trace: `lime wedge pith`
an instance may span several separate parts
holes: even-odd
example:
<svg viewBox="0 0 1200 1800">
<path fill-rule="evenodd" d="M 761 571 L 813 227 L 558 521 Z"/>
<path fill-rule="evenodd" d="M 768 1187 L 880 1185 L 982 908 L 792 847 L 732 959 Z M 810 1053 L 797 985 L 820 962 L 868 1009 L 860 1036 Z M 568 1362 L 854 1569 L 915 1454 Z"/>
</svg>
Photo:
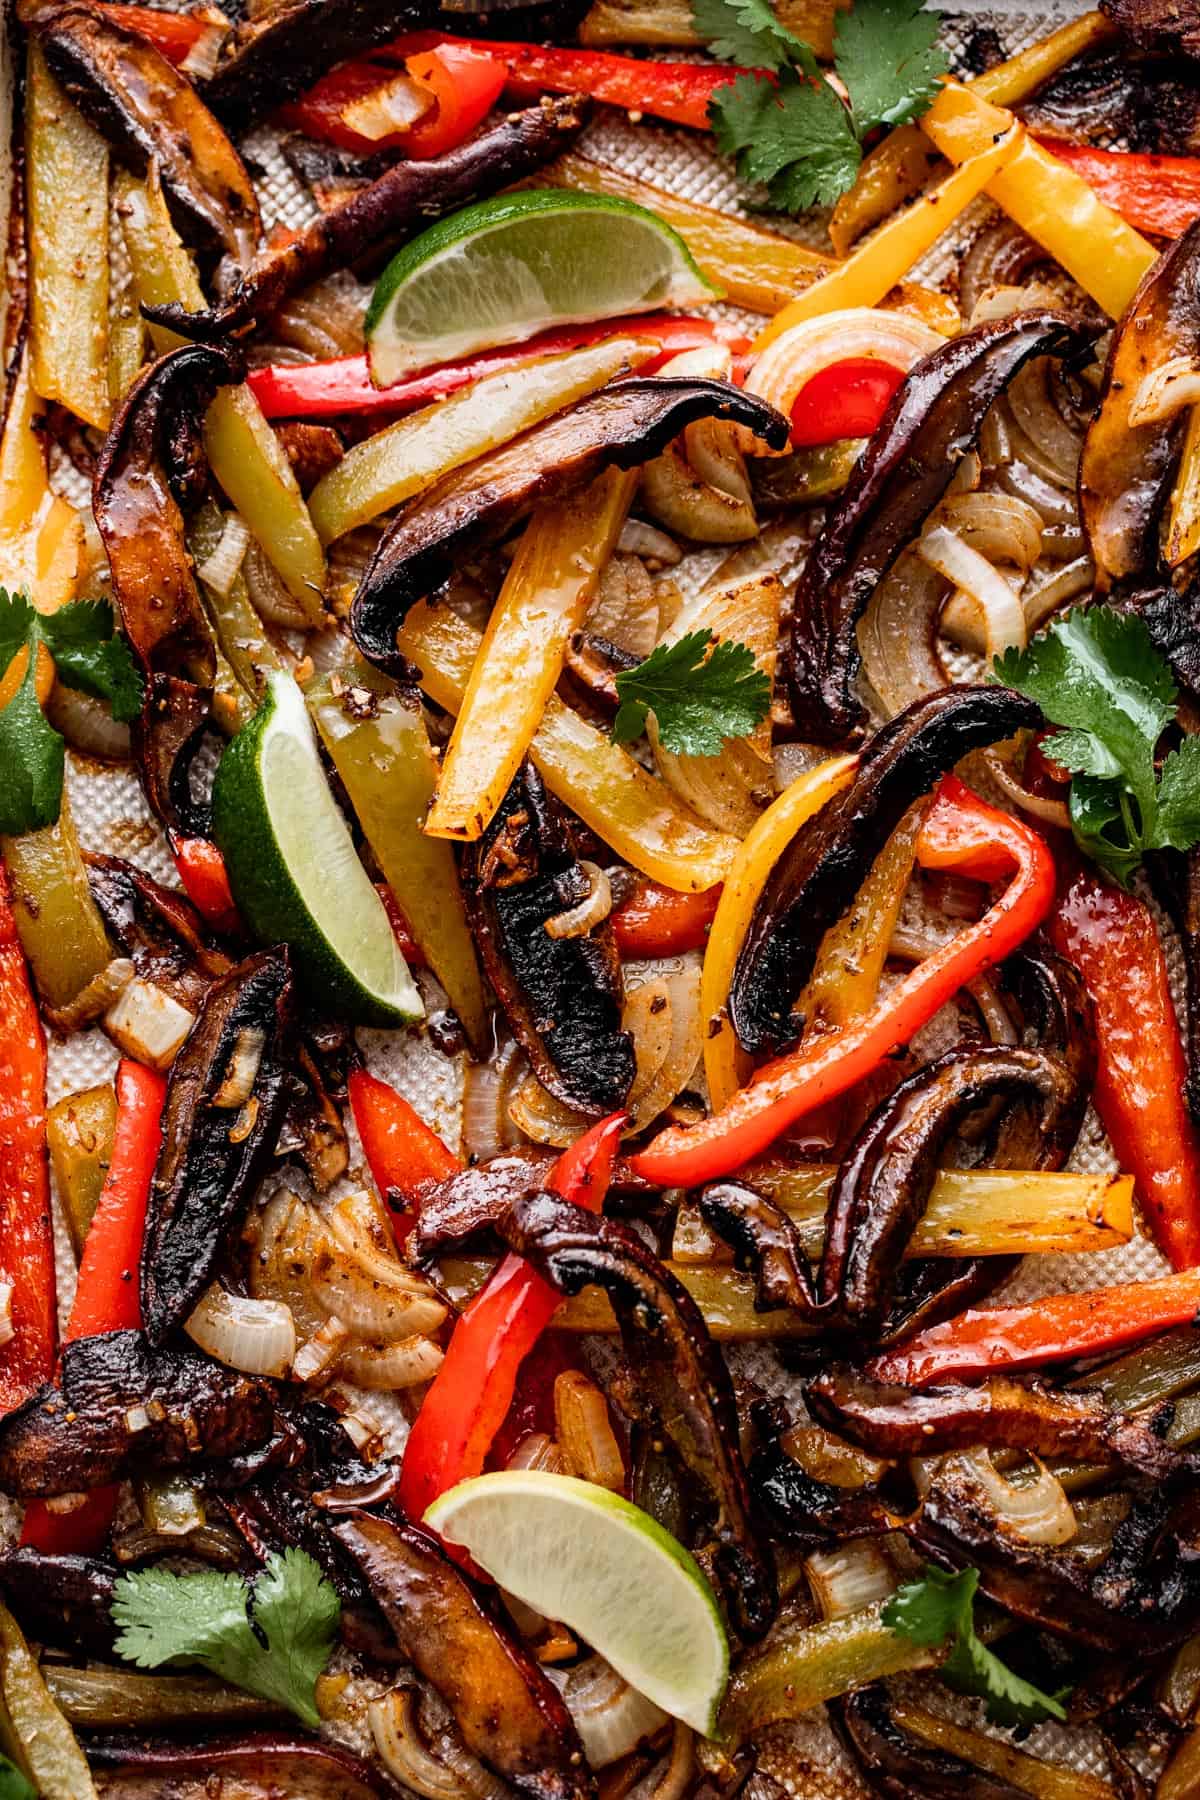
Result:
<svg viewBox="0 0 1200 1800">
<path fill-rule="evenodd" d="M 367 346 L 373 381 L 385 387 L 414 371 L 489 347 L 524 341 L 540 330 L 657 308 L 707 303 L 720 296 L 698 269 L 683 239 L 651 211 L 618 198 L 559 190 L 536 190 L 484 200 L 432 225 L 398 252 L 379 278 L 366 319 Z"/>
<path fill-rule="evenodd" d="M 303 696 L 290 674 L 272 672 L 262 707 L 227 747 L 219 765 L 213 791 L 213 831 L 224 856 L 235 901 L 253 933 L 267 943 L 284 942 L 291 946 L 300 978 L 315 997 L 357 1023 L 393 1025 L 421 1018 L 425 1009 L 395 939 L 387 914 L 356 852 L 351 835 L 329 789 Z"/>
<path fill-rule="evenodd" d="M 461 1547 L 507 1591 L 547 1617 L 562 1621 L 608 1661 L 628 1683 L 668 1713 L 710 1736 L 728 1677 L 728 1643 L 713 1591 L 695 1559 L 644 1510 L 592 1483 L 543 1471 L 515 1470 L 483 1475 L 457 1484 L 428 1508 L 424 1522 L 450 1542 Z"/>
</svg>

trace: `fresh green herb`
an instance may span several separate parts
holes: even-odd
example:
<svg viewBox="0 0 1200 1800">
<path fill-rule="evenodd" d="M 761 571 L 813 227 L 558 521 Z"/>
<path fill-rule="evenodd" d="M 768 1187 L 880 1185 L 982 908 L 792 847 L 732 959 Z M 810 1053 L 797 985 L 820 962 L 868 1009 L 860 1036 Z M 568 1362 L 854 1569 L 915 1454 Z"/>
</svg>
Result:
<svg viewBox="0 0 1200 1800">
<path fill-rule="evenodd" d="M 921 0 L 856 0 L 851 11 L 839 13 L 835 29 L 834 62 L 849 104 L 822 74 L 813 49 L 776 21 L 766 0 L 693 0 L 693 22 L 715 56 L 753 68 L 715 93 L 708 112 L 719 148 L 735 159 L 742 179 L 764 183 L 775 208 L 795 213 L 816 203 L 831 204 L 854 183 L 867 136 L 879 126 L 894 126 L 915 120 L 929 106 L 949 65 L 936 43 L 940 18 L 922 9 Z"/>
<path fill-rule="evenodd" d="M 645 661 L 615 678 L 620 706 L 611 733 L 616 742 L 628 742 L 645 730 L 648 711 L 654 713 L 659 741 L 667 751 L 693 755 L 718 755 L 725 739 L 747 736 L 767 714 L 770 707 L 770 683 L 745 644 L 728 641 L 714 643 L 711 631 L 702 629 L 689 633 L 672 645 L 659 645 Z"/>
<path fill-rule="evenodd" d="M 1068 805 L 1074 834 L 1080 848 L 1125 886 L 1149 849 L 1187 849 L 1200 841 L 1200 738 L 1188 737 L 1157 766 L 1155 753 L 1163 732 L 1175 719 L 1177 691 L 1169 666 L 1156 648 L 1142 618 L 1102 606 L 1074 609 L 1033 640 L 1024 652 L 1010 650 L 994 665 L 997 678 L 1035 701 L 1051 723 L 1065 728 L 1044 742 L 1045 755 L 1073 775 Z"/>
<path fill-rule="evenodd" d="M 0 1755 L 0 1800 L 37 1800 L 37 1792 L 24 1775 L 8 1757 Z"/>
<path fill-rule="evenodd" d="M 218 1676 L 262 1698 L 283 1704 L 314 1729 L 321 1721 L 315 1702 L 315 1683 L 327 1663 L 340 1620 L 340 1601 L 316 1562 L 304 1552 L 292 1549 L 268 1557 L 265 1569 L 252 1585 L 239 1575 L 212 1570 L 181 1576 L 155 1566 L 124 1575 L 117 1582 L 111 1615 L 121 1631 L 115 1646 L 121 1655 L 143 1668 L 156 1668 L 167 1662 L 199 1663 Z"/>
<path fill-rule="evenodd" d="M 1049 1696 L 1010 1670 L 976 1635 L 972 1611 L 980 1574 L 973 1566 L 951 1575 L 927 1564 L 922 1580 L 900 1587 L 882 1607 L 882 1620 L 891 1630 L 919 1645 L 934 1648 L 953 1638 L 950 1654 L 938 1671 L 956 1691 L 985 1698 L 988 1718 L 1000 1725 L 1031 1725 L 1047 1719 L 1066 1720 L 1060 1696 Z"/>
<path fill-rule="evenodd" d="M 13 699 L 0 712 L 0 833 L 15 835 L 54 823 L 61 808 L 64 767 L 64 742 L 43 714 L 35 692 L 38 644 L 44 645 L 53 658 L 59 679 L 69 686 L 110 702 L 115 720 L 128 721 L 136 717 L 141 707 L 142 683 L 125 639 L 115 636 L 112 609 L 104 602 L 75 602 L 50 615 L 37 612 L 25 594 L 11 595 L 0 587 L 0 674 L 23 649 L 29 651 L 24 677 Z"/>
</svg>

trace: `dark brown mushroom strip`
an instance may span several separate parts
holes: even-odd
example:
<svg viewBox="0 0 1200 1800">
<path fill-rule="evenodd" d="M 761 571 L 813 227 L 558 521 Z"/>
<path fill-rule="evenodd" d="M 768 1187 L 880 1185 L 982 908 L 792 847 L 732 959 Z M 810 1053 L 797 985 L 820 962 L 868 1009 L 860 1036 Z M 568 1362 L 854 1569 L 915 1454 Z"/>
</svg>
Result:
<svg viewBox="0 0 1200 1800">
<path fill-rule="evenodd" d="M 541 1147 L 525 1146 L 504 1152 L 454 1174 L 422 1192 L 422 1257 L 427 1261 L 441 1250 L 437 1235 L 439 1219 L 446 1222 L 450 1235 L 447 1242 L 461 1243 L 465 1238 L 487 1233 L 502 1207 L 544 1189 L 558 1153 Z M 640 1217 L 650 1210 L 659 1192 L 633 1171 L 624 1157 L 616 1158 L 606 1201 L 607 1212 L 619 1211 L 622 1205 L 636 1207 Z M 400 1210 L 408 1210 L 401 1200 Z"/>
<path fill-rule="evenodd" d="M 736 1267 L 756 1274 L 756 1310 L 769 1311 L 790 1307 L 816 1323 L 822 1316 L 800 1234 L 786 1212 L 773 1201 L 740 1181 L 711 1183 L 698 1197 L 698 1207 L 706 1225 L 734 1250 Z"/>
<path fill-rule="evenodd" d="M 219 1793 L 241 1800 L 275 1800 L 284 1795 L 304 1796 L 304 1800 L 401 1800 L 405 1793 L 376 1763 L 369 1763 L 342 1746 L 287 1731 L 263 1731 L 231 1740 L 210 1734 L 194 1744 L 167 1738 L 157 1743 L 139 1735 L 90 1736 L 86 1745 L 90 1764 L 103 1773 L 102 1792 L 105 1800 L 208 1800 Z"/>
<path fill-rule="evenodd" d="M 1200 21 L 1193 0 L 1101 0 L 1101 9 L 1137 45 L 1151 49 L 1183 52 L 1186 56 L 1200 58 Z"/>
<path fill-rule="evenodd" d="M 87 119 L 110 143 L 120 158 L 140 175 L 154 161 L 175 221 L 189 239 L 221 249 L 231 272 L 245 271 L 252 262 L 261 231 L 258 203 L 247 172 L 229 137 L 189 82 L 148 41 L 88 5 L 71 0 L 38 13 L 31 25 L 41 41 L 49 68 Z"/>
<path fill-rule="evenodd" d="M 158 1344 L 187 1317 L 212 1279 L 219 1256 L 240 1224 L 244 1212 L 273 1155 L 290 1094 L 287 1071 L 292 1002 L 292 978 L 288 954 L 283 948 L 256 954 L 234 968 L 210 989 L 196 1023 L 172 1065 L 163 1117 L 163 1143 L 150 1196 L 141 1263 L 141 1298 L 146 1331 L 151 1343 Z"/>
<path fill-rule="evenodd" d="M 462 887 L 475 940 L 484 967 L 511 1026 L 543 1086 L 568 1105 L 598 1118 L 623 1106 L 636 1073 L 633 1039 L 621 1026 L 622 986 L 621 966 L 611 925 L 607 920 L 583 935 L 556 939 L 546 929 L 547 921 L 587 899 L 590 879 L 578 859 L 566 817 L 530 764 L 520 770 L 482 837 L 466 847 L 462 868 Z"/>
<path fill-rule="evenodd" d="M 219 342 L 240 331 L 266 326 L 273 312 L 295 291 L 312 284 L 328 271 L 384 255 L 431 220 L 528 176 L 568 149 L 584 123 L 586 103 L 561 97 L 504 117 L 470 140 L 436 158 L 397 162 L 380 177 L 310 223 L 285 249 L 267 255 L 253 266 L 217 306 L 193 313 L 177 303 L 145 308 L 148 317 L 190 338 Z"/>
<path fill-rule="evenodd" d="M 791 627 L 782 648 L 795 722 L 802 737 L 839 743 L 860 731 L 866 714 L 854 691 L 861 662 L 856 633 L 858 623 L 876 588 L 948 486 L 963 457 L 975 446 L 987 410 L 1030 357 L 1081 355 L 1094 334 L 1060 312 L 1040 308 L 984 323 L 935 350 L 909 373 L 857 464 L 808 557 L 796 591 Z"/>
<path fill-rule="evenodd" d="M 86 858 L 89 886 L 114 945 L 123 956 L 133 959 L 138 975 L 162 988 L 190 1011 L 198 1011 L 213 981 L 232 968 L 232 958 L 211 943 L 207 928 L 197 912 L 180 892 L 163 886 L 139 868 L 117 857 L 91 854 Z"/>
<path fill-rule="evenodd" d="M 1021 1800 L 1028 1790 L 1015 1786 L 1002 1777 L 986 1772 L 950 1752 L 920 1743 L 902 1730 L 891 1715 L 887 1693 L 882 1683 L 875 1683 L 831 1702 L 829 1715 L 843 1743 L 872 1791 L 888 1800 L 911 1800 L 918 1794 L 922 1800 Z"/>
<path fill-rule="evenodd" d="M 1200 71 L 1173 58 L 1133 56 L 1125 46 L 1110 53 L 1069 63 L 1017 109 L 1027 125 L 1054 138 L 1090 144 L 1120 136 L 1135 150 L 1184 154 L 1200 151 Z"/>
<path fill-rule="evenodd" d="M 218 68 L 204 90 L 207 101 L 231 129 L 241 132 L 316 81 L 333 65 L 407 31 L 430 26 L 461 32 L 466 26 L 478 33 L 489 6 L 443 8 L 436 0 L 276 0 L 273 5 L 250 8 L 246 19 L 226 43 Z M 496 0 L 502 35 L 524 39 L 566 32 L 573 16 L 584 10 L 584 0 L 550 0 L 549 4 L 524 3 L 515 7 Z"/>
<path fill-rule="evenodd" d="M 334 1516 L 329 1528 L 359 1568 L 390 1625 L 402 1653 L 451 1708 L 468 1749 L 518 1790 L 536 1800 L 584 1800 L 593 1791 L 578 1735 L 557 1689 L 521 1647 L 482 1606 L 464 1577 L 430 1536 L 397 1517 L 389 1520 L 361 1513 Z"/>
<path fill-rule="evenodd" d="M 784 1044 L 799 1036 L 805 1021 L 793 1009 L 812 970 L 823 935 L 845 912 L 887 840 L 909 808 L 971 749 L 1003 740 L 1022 727 L 1040 725 L 1040 711 L 1011 690 L 990 686 L 958 686 L 914 703 L 876 733 L 864 751 L 853 783 L 794 838 L 772 870 L 738 957 L 730 993 L 730 1020 L 742 1045 L 751 1051 Z"/>
<path fill-rule="evenodd" d="M 146 702 L 133 734 L 148 804 L 166 827 L 191 836 L 206 829 L 204 813 L 191 798 L 188 779 L 190 757 L 207 726 L 216 666 L 215 649 L 187 548 L 181 507 L 199 499 L 204 475 L 200 445 L 201 415 L 219 387 L 236 378 L 237 366 L 226 351 L 188 346 L 160 358 L 134 381 L 101 449 L 93 489 L 93 511 L 112 571 L 113 590 L 121 621 L 146 680 Z"/>
<path fill-rule="evenodd" d="M 833 1540 L 875 1537 L 900 1528 L 911 1514 L 913 1503 L 911 1492 L 901 1495 L 896 1482 L 873 1483 L 857 1488 L 840 1487 L 811 1475 L 790 1453 L 777 1431 L 755 1451 L 748 1466 L 748 1479 L 755 1506 L 777 1536 L 795 1546 L 810 1548 L 826 1547 Z"/>
<path fill-rule="evenodd" d="M 135 1472 L 181 1468 L 241 1458 L 248 1473 L 255 1451 L 270 1458 L 278 1441 L 273 1397 L 268 1384 L 222 1366 L 192 1350 L 152 1349 L 141 1331 L 125 1330 L 75 1340 L 63 1348 L 59 1385 L 49 1384 L 0 1422 L 0 1487 L 19 1497 L 53 1497 L 106 1485 Z"/>
<path fill-rule="evenodd" d="M 25 1630 L 39 1641 L 101 1658 L 111 1658 L 116 1633 L 110 1613 L 118 1572 L 112 1563 L 93 1556 L 74 1554 L 45 1554 L 26 1545 L 8 1551 L 0 1561 L 0 1590 Z"/>
<path fill-rule="evenodd" d="M 896 1293 L 896 1281 L 903 1252 L 924 1211 L 945 1149 L 954 1133 L 972 1111 L 992 1099 L 1031 1100 L 1039 1110 L 1038 1153 L 1030 1160 L 1034 1168 L 1060 1168 L 1074 1146 L 1089 1096 L 1089 1085 L 1076 1080 L 1064 1060 L 1039 1052 L 998 1044 L 967 1051 L 952 1051 L 907 1079 L 883 1102 L 854 1141 L 840 1167 L 829 1198 L 818 1294 L 847 1328 L 874 1338 L 883 1328 Z"/>
<path fill-rule="evenodd" d="M 762 1636 L 773 1618 L 777 1601 L 774 1571 L 752 1525 L 733 1391 L 725 1363 L 711 1341 L 698 1308 L 676 1278 L 624 1227 L 545 1192 L 511 1201 L 500 1196 L 488 1224 L 509 1248 L 527 1259 L 552 1286 L 570 1296 L 592 1283 L 605 1290 L 615 1313 L 630 1368 L 632 1400 L 649 1425 L 657 1428 L 672 1446 L 699 1499 L 712 1540 L 713 1566 L 737 1630 L 746 1639 Z M 431 1246 L 477 1236 L 481 1224 L 478 1207 L 463 1207 L 456 1220 L 449 1209 L 425 1205 L 410 1243 L 417 1258 L 428 1256 Z"/>
<path fill-rule="evenodd" d="M 396 631 L 413 605 L 443 585 L 466 549 L 504 534 L 542 500 L 560 498 L 582 486 L 607 467 L 630 468 L 652 458 L 689 424 L 708 417 L 740 423 L 778 449 L 787 441 L 788 422 L 764 402 L 728 384 L 709 380 L 636 377 L 616 382 L 443 479 L 407 507 L 385 533 L 363 577 L 352 608 L 351 623 L 356 642 L 368 658 L 390 672 L 402 674 L 407 667 L 396 651 Z"/>
<path fill-rule="evenodd" d="M 874 1453 L 889 1458 L 929 1454 L 984 1445 L 1087 1460 L 1117 1460 L 1153 1479 L 1165 1479 L 1193 1466 L 1195 1459 L 1167 1444 L 1148 1422 L 1109 1410 L 1100 1394 L 1086 1391 L 1054 1393 L 998 1375 L 977 1386 L 955 1384 L 921 1391 L 875 1382 L 848 1367 L 824 1370 L 806 1389 L 806 1402 L 815 1416 L 845 1437 Z"/>
<path fill-rule="evenodd" d="M 1079 512 L 1094 563 L 1097 593 L 1154 583 L 1159 567 L 1158 532 L 1160 517 L 1172 483 L 1179 450 L 1181 420 L 1131 423 L 1131 412 L 1143 395 L 1144 377 L 1177 357 L 1194 362 L 1200 355 L 1200 225 L 1198 221 L 1168 248 L 1143 279 L 1111 342 L 1098 409 L 1084 439 L 1079 471 Z"/>
</svg>

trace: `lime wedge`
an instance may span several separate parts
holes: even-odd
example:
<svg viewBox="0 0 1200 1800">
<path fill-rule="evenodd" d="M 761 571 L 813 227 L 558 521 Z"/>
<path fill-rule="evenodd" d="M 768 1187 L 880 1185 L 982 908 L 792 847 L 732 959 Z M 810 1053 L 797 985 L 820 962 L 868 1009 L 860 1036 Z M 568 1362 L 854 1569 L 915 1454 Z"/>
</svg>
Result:
<svg viewBox="0 0 1200 1800">
<path fill-rule="evenodd" d="M 562 190 L 540 190 L 495 197 L 440 220 L 403 247 L 379 278 L 366 319 L 366 339 L 372 379 L 385 387 L 414 371 L 488 347 L 520 342 L 551 326 L 603 319 L 641 310 L 708 303 L 720 294 L 699 271 L 683 239 L 652 212 L 622 199 Z"/>
<path fill-rule="evenodd" d="M 668 1713 L 710 1736 L 728 1677 L 729 1647 L 714 1593 L 695 1559 L 644 1510 L 592 1483 L 543 1471 L 513 1470 L 483 1475 L 457 1484 L 427 1509 L 424 1522 L 450 1543 L 464 1547 L 477 1564 L 509 1592 L 545 1616 L 562 1622 L 606 1659 L 628 1683 Z"/>
<path fill-rule="evenodd" d="M 303 696 L 290 674 L 269 672 L 263 705 L 226 748 L 218 768 L 213 791 L 213 832 L 225 858 L 234 899 L 251 930 L 263 941 L 290 945 L 300 979 L 316 999 L 356 1022 L 390 1026 L 422 1018 L 423 1003 L 398 947 L 386 911 L 359 858 L 346 823 L 331 794 Z"/>
</svg>

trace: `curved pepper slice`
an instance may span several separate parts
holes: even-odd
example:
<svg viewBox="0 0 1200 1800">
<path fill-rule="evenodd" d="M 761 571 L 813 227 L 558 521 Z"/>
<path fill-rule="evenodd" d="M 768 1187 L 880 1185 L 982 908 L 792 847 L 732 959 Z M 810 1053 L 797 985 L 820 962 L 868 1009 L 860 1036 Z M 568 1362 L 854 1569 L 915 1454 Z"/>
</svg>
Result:
<svg viewBox="0 0 1200 1800">
<path fill-rule="evenodd" d="M 846 1092 L 914 1034 L 959 988 L 1010 954 L 1045 918 L 1054 900 L 1054 860 L 1044 841 L 1025 824 L 990 807 L 954 776 L 945 777 L 918 841 L 917 859 L 925 868 L 953 868 L 989 882 L 1013 876 L 986 914 L 925 960 L 868 1014 L 765 1065 L 721 1110 L 695 1127 L 669 1127 L 632 1161 L 634 1172 L 657 1185 L 691 1187 L 736 1171 L 822 1102 Z"/>
</svg>

